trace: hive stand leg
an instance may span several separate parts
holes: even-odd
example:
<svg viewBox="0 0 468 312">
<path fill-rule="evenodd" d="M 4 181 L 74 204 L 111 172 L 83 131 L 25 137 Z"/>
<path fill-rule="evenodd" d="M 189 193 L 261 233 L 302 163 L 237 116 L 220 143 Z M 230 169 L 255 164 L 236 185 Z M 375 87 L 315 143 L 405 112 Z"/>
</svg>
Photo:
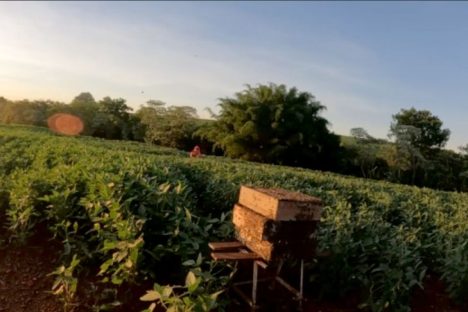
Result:
<svg viewBox="0 0 468 312">
<path fill-rule="evenodd" d="M 299 299 L 299 310 L 302 311 L 303 309 L 303 286 L 304 268 L 304 260 L 302 259 L 301 258 L 300 276 L 300 282 Z"/>
<path fill-rule="evenodd" d="M 284 263 L 284 261 L 285 260 L 281 259 L 276 270 L 276 276 L 278 276 L 280 274 L 282 267 Z"/>
<path fill-rule="evenodd" d="M 275 289 L 276 285 L 276 276 L 277 278 L 280 274 L 282 267 L 284 263 L 284 261 L 282 258 L 278 263 L 273 274 L 272 280 L 269 286 L 270 291 L 271 290 Z"/>
<path fill-rule="evenodd" d="M 255 310 L 257 306 L 257 291 L 258 273 L 258 266 L 256 261 L 253 261 L 253 272 L 252 291 L 252 310 Z"/>
</svg>

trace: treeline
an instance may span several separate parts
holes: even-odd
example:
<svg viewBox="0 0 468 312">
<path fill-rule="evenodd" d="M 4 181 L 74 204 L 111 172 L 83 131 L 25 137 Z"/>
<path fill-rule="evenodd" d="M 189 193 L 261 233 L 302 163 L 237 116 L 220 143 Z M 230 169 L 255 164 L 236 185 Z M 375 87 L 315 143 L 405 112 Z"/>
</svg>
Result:
<svg viewBox="0 0 468 312">
<path fill-rule="evenodd" d="M 248 86 L 231 97 L 219 99 L 219 115 L 212 114 L 213 120 L 198 119 L 196 109 L 188 106 L 169 106 L 160 101 L 150 100 L 135 111 L 123 99 L 106 97 L 98 101 L 88 92 L 81 93 L 69 104 L 51 101 L 10 101 L 0 96 L 0 122 L 41 126 L 47 126 L 47 119 L 55 113 L 69 113 L 80 117 L 85 125 L 82 135 L 94 136 L 109 139 L 142 141 L 188 151 L 195 145 L 199 145 L 205 154 L 213 154 L 253 161 L 325 170 L 362 177 L 453 191 L 468 191 L 468 145 L 460 148 L 460 153 L 443 149 L 450 136 L 450 130 L 444 129 L 442 121 L 427 110 L 403 109 L 393 116 L 393 121 L 389 127 L 389 140 L 376 139 L 361 128 L 352 128 L 350 136 L 341 137 L 328 130 L 328 121 L 319 114 L 326 108 L 312 94 L 282 85 L 270 84 L 266 85 Z"/>
<path fill-rule="evenodd" d="M 341 157 L 340 173 L 368 178 L 383 180 L 398 183 L 451 191 L 468 191 L 468 150 L 467 146 L 459 148 L 459 153 L 436 146 L 428 147 L 419 147 L 412 136 L 417 137 L 421 135 L 415 126 L 400 125 L 401 129 L 394 135 L 390 130 L 390 137 L 397 135 L 394 142 L 376 139 L 370 136 L 356 136 L 356 132 L 368 134 L 363 128 L 353 128 L 351 136 L 342 139 L 343 150 L 345 154 Z M 416 112 L 412 110 L 402 110 L 402 112 Z M 417 111 L 420 113 L 428 111 Z"/>
<path fill-rule="evenodd" d="M 126 105 L 125 99 L 114 99 L 106 97 L 99 101 L 95 101 L 94 97 L 89 93 L 81 93 L 69 104 L 47 100 L 33 100 L 9 101 L 4 98 L 0 98 L 0 121 L 9 124 L 23 124 L 47 127 L 47 121 L 49 117 L 56 113 L 69 113 L 80 117 L 85 126 L 82 135 L 94 136 L 109 139 L 141 140 L 141 128 L 139 120 L 131 113 L 132 109 Z"/>
<path fill-rule="evenodd" d="M 187 150 L 197 144 L 207 151 L 213 150 L 213 144 L 194 134 L 206 121 L 199 119 L 195 109 L 191 107 L 169 106 L 160 101 L 151 100 L 134 112 L 132 107 L 128 106 L 125 99 L 106 97 L 98 101 L 88 92 L 83 92 L 74 98 L 70 103 L 66 103 L 47 100 L 32 100 L 11 101 L 0 96 L 0 123 L 11 124 L 21 124 L 46 127 L 48 118 L 57 113 L 67 113 L 80 117 L 84 124 L 84 130 L 81 135 L 97 137 L 106 139 L 143 141 L 159 145 Z M 218 155 L 222 155 L 222 151 L 218 151 Z"/>
</svg>

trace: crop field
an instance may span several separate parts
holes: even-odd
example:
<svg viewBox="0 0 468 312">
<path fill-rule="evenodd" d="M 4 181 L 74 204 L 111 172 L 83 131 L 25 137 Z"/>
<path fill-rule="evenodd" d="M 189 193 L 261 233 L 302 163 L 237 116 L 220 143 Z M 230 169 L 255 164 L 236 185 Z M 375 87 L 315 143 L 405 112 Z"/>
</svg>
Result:
<svg viewBox="0 0 468 312">
<path fill-rule="evenodd" d="M 279 187 L 319 197 L 326 203 L 318 234 L 319 249 L 331 255 L 306 264 L 306 288 L 324 298 L 343 298 L 351 294 L 359 298 L 359 307 L 371 311 L 410 311 L 413 293 L 424 286 L 428 276 L 436 276 L 443 284 L 452 300 L 462 307 L 468 305 L 468 194 L 437 191 L 302 169 L 238 161 L 220 157 L 188 158 L 185 152 L 138 143 L 58 136 L 44 129 L 13 126 L 0 126 L 0 214 L 5 231 L 0 231 L 1 245 L 25 244 L 43 227 L 59 242 L 61 266 L 51 273 L 55 282 L 50 288 L 62 301 L 66 309 L 73 310 L 80 284 L 79 276 L 92 275 L 99 280 L 100 293 L 109 292 L 109 296 L 94 304 L 94 309 L 118 306 L 113 291 L 134 285 L 149 285 L 152 290 L 144 288 L 132 294 L 138 299 L 143 296 L 143 307 L 154 309 L 156 302 L 175 311 L 200 311 L 226 307 L 228 298 L 221 291 L 229 278 L 230 268 L 209 262 L 208 241 L 232 239 L 233 235 L 230 214 L 241 184 L 265 187 Z"/>
</svg>

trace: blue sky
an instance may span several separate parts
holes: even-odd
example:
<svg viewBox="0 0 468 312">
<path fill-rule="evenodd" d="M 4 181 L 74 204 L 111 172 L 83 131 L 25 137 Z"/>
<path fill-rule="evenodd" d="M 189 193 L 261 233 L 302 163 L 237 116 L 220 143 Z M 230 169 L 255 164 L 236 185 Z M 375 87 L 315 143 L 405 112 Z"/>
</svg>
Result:
<svg viewBox="0 0 468 312">
<path fill-rule="evenodd" d="M 328 109 L 323 115 L 330 121 L 332 130 L 340 134 L 347 134 L 352 127 L 363 127 L 376 137 L 386 137 L 393 114 L 404 108 L 428 109 L 441 118 L 452 133 L 448 147 L 454 149 L 468 142 L 466 135 L 468 108 L 468 3 L 460 2 L 176 2 L 29 2 L 0 2 L 0 94 L 11 99 L 51 99 L 69 102 L 82 91 L 90 91 L 98 100 L 106 95 L 125 98 L 132 107 L 137 108 L 149 99 L 159 99 L 171 105 L 193 105 L 202 117 L 206 116 L 205 107 L 216 108 L 218 98 L 232 95 L 247 83 L 252 84 L 272 82 L 286 84 L 314 94 Z"/>
</svg>

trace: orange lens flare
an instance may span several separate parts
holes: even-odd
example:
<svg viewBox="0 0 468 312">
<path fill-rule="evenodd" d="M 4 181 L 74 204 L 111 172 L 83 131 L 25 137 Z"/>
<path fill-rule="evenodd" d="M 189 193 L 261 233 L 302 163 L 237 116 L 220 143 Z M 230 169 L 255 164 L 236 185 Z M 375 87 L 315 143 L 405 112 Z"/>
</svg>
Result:
<svg viewBox="0 0 468 312">
<path fill-rule="evenodd" d="M 61 134 L 68 135 L 79 135 L 84 129 L 84 125 L 82 121 L 79 117 L 70 114 L 62 113 L 56 113 L 48 118 L 48 127 L 53 131 Z"/>
</svg>

